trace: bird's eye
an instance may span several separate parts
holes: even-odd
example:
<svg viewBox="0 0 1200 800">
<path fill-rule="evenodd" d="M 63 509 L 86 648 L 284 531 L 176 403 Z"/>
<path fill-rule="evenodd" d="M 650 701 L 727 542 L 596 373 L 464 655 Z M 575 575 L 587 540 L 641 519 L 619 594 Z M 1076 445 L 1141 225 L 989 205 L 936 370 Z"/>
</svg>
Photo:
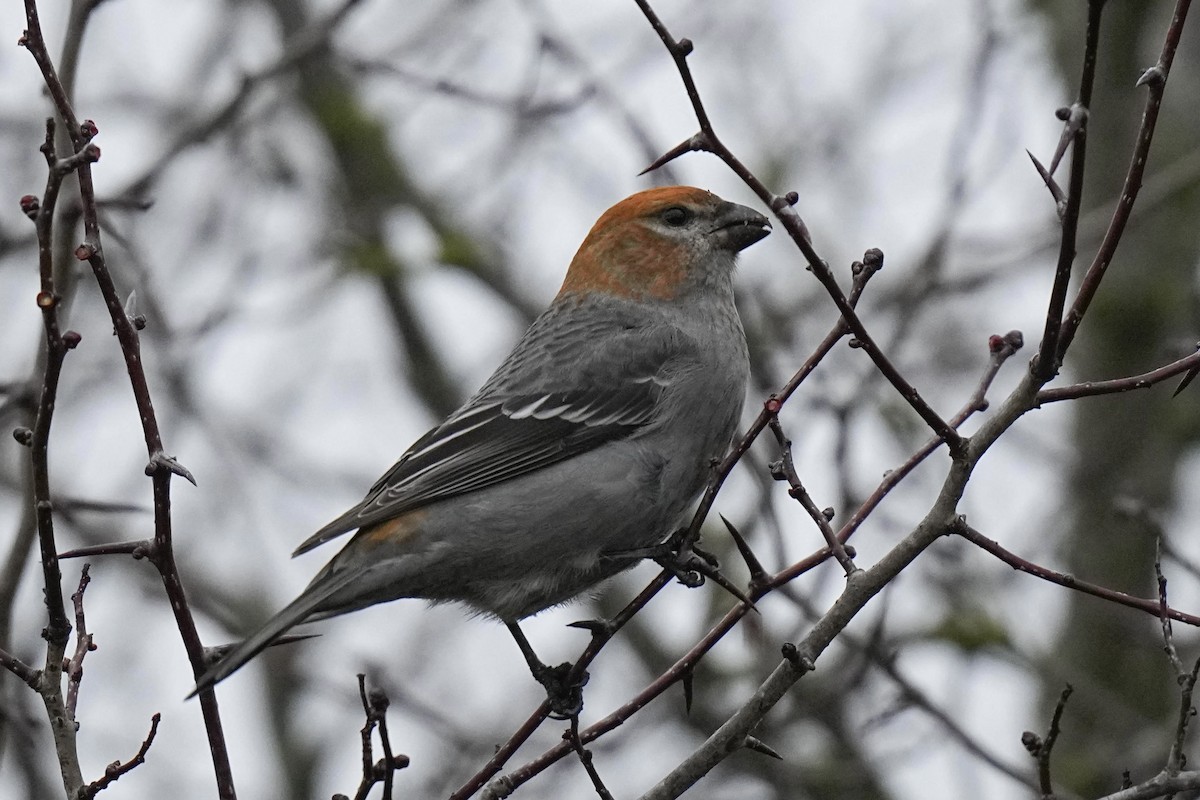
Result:
<svg viewBox="0 0 1200 800">
<path fill-rule="evenodd" d="M 661 217 L 666 224 L 672 227 L 682 227 L 692 220 L 694 213 L 688 209 L 678 206 L 668 208 L 662 212 Z"/>
</svg>

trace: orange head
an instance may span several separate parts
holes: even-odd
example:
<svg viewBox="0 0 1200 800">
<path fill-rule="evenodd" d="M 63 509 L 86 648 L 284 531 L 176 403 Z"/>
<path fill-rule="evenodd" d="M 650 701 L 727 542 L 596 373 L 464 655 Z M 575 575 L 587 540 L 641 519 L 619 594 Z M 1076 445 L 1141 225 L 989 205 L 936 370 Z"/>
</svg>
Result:
<svg viewBox="0 0 1200 800">
<path fill-rule="evenodd" d="M 702 285 L 731 272 L 736 253 L 767 235 L 771 227 L 766 218 L 751 209 L 723 200 L 710 192 L 692 187 L 676 186 L 646 190 L 626 198 L 605 212 L 594 225 L 572 261 L 558 297 L 599 293 L 634 298 L 673 299 L 690 286 Z"/>
</svg>

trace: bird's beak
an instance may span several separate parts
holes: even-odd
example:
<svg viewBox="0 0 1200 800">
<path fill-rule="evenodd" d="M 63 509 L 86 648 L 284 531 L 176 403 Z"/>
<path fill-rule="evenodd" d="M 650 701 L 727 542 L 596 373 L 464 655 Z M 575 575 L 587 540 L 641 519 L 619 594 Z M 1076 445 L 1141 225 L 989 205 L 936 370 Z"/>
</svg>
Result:
<svg viewBox="0 0 1200 800">
<path fill-rule="evenodd" d="M 718 212 L 712 234 L 719 247 L 738 252 L 767 236 L 771 230 L 771 225 L 767 218 L 753 209 L 733 203 L 725 203 Z"/>
</svg>

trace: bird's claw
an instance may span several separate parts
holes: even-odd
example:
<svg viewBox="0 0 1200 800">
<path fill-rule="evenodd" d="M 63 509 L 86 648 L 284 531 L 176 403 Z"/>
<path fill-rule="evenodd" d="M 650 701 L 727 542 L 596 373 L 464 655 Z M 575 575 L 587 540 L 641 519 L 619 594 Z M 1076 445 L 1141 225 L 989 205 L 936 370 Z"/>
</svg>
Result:
<svg viewBox="0 0 1200 800">
<path fill-rule="evenodd" d="M 703 585 L 707 576 L 716 579 L 719 563 L 715 556 L 691 544 L 686 544 L 676 547 L 669 542 L 664 545 L 665 551 L 658 555 L 654 556 L 654 560 L 675 576 L 680 583 L 692 589 Z"/>
<path fill-rule="evenodd" d="M 567 720 L 578 716 L 583 707 L 583 689 L 590 677 L 586 670 L 577 678 L 573 677 L 574 664 L 566 662 L 553 667 L 543 664 L 533 668 L 533 677 L 545 688 L 550 709 L 549 716 L 557 720 Z"/>
<path fill-rule="evenodd" d="M 680 583 L 690 588 L 696 588 L 703 585 L 706 579 L 711 579 L 739 600 L 753 609 L 755 604 L 720 572 L 718 558 L 684 539 L 684 531 L 680 531 L 662 543 L 651 547 L 607 553 L 601 557 L 612 559 L 624 558 L 637 559 L 647 558 L 653 560 L 676 577 Z"/>
</svg>

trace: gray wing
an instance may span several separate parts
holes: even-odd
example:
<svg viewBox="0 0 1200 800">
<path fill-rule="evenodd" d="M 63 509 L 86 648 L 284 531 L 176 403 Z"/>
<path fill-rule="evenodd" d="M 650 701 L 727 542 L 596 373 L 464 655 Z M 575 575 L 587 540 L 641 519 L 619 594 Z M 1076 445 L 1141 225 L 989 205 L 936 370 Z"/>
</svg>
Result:
<svg viewBox="0 0 1200 800">
<path fill-rule="evenodd" d="M 678 331 L 663 325 L 643 328 L 617 323 L 617 331 L 603 331 L 593 322 L 583 343 L 570 347 L 555 346 L 559 341 L 580 342 L 579 337 L 546 336 L 536 323 L 476 397 L 420 439 L 377 481 L 362 502 L 311 536 L 295 552 L 296 556 L 351 530 L 385 521 L 429 503 L 485 488 L 543 468 L 632 434 L 650 419 L 688 343 Z M 516 373 L 527 377 L 519 387 L 511 377 Z"/>
</svg>

